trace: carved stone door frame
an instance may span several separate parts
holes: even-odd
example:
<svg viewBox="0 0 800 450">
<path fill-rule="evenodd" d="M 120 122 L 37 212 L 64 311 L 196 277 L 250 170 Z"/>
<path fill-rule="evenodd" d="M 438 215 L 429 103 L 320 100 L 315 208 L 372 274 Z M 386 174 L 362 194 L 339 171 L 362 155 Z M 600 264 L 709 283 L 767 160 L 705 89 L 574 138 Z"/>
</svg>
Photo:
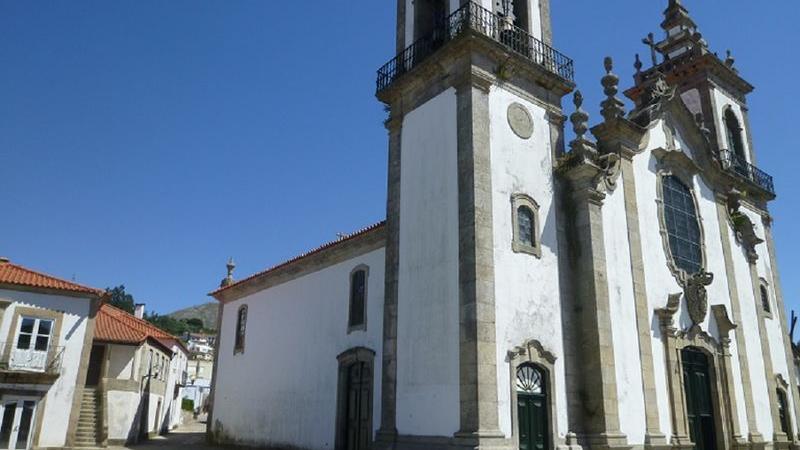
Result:
<svg viewBox="0 0 800 450">
<path fill-rule="evenodd" d="M 655 311 L 659 318 L 663 342 L 665 346 L 668 386 L 671 405 L 672 438 L 670 444 L 674 449 L 691 449 L 695 447 L 690 437 L 686 400 L 686 388 L 683 375 L 682 351 L 690 346 L 704 352 L 709 359 L 709 372 L 713 402 L 715 411 L 715 423 L 718 450 L 737 448 L 745 442 L 741 436 L 736 409 L 730 348 L 730 331 L 736 329 L 737 325 L 730 322 L 725 305 L 713 305 L 711 309 L 716 319 L 720 337 L 719 341 L 696 325 L 687 330 L 680 330 L 674 322 L 674 317 L 679 310 L 681 294 L 671 296 L 666 307 Z"/>
</svg>

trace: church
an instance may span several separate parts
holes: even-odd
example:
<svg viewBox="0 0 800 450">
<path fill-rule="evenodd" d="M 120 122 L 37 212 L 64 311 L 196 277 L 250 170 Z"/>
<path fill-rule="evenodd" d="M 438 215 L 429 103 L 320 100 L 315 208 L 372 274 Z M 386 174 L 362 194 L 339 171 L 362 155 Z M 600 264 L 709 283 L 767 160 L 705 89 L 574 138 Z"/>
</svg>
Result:
<svg viewBox="0 0 800 450">
<path fill-rule="evenodd" d="M 637 59 L 633 85 L 622 89 L 610 58 L 606 58 L 601 117 L 590 119 L 574 82 L 573 61 L 553 48 L 549 0 L 397 0 L 397 55 L 378 71 L 376 95 L 388 110 L 388 194 L 385 220 L 248 277 L 234 281 L 231 270 L 212 296 L 221 304 L 208 434 L 214 442 L 268 448 L 356 450 L 535 449 L 797 449 L 800 399 L 777 267 L 769 204 L 776 197 L 772 178 L 757 167 L 746 98 L 755 89 L 739 72 L 732 57 L 714 54 L 682 1 L 669 0 L 661 25 L 664 34 L 646 39 L 652 53 Z"/>
</svg>

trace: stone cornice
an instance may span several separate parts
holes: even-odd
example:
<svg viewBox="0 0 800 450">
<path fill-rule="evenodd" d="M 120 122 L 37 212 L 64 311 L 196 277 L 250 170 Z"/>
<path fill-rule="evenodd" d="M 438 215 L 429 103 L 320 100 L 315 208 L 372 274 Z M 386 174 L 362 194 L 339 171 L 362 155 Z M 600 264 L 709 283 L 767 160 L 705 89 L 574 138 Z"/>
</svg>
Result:
<svg viewBox="0 0 800 450">
<path fill-rule="evenodd" d="M 324 269 L 331 266 L 357 257 L 386 246 L 386 226 L 379 226 L 362 234 L 313 252 L 306 256 L 301 257 L 243 281 L 223 290 L 217 291 L 211 294 L 214 298 L 223 303 L 228 303 L 245 297 L 269 288 Z"/>
<path fill-rule="evenodd" d="M 402 115 L 414 109 L 429 99 L 451 87 L 456 87 L 463 82 L 465 77 L 476 76 L 483 79 L 487 89 L 492 85 L 498 85 L 517 94 L 549 111 L 561 113 L 561 98 L 574 89 L 574 84 L 563 79 L 549 71 L 544 67 L 508 49 L 501 44 L 473 30 L 466 30 L 463 34 L 436 50 L 435 55 L 430 56 L 393 82 L 391 86 L 377 94 L 379 100 L 388 105 L 395 114 Z"/>
</svg>

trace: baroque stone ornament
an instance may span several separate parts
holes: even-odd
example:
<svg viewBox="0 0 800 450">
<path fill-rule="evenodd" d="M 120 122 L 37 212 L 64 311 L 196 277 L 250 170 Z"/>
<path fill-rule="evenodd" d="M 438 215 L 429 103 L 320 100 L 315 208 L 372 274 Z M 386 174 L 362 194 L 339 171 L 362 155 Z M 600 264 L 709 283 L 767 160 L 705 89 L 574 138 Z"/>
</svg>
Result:
<svg viewBox="0 0 800 450">
<path fill-rule="evenodd" d="M 619 77 L 612 72 L 613 68 L 613 61 L 611 57 L 605 57 L 604 64 L 606 74 L 601 80 L 607 99 L 601 103 L 601 113 L 606 121 L 610 121 L 616 118 L 624 116 L 625 112 L 624 107 L 624 103 L 619 99 L 616 96 L 619 91 Z"/>
<path fill-rule="evenodd" d="M 519 137 L 523 139 L 529 139 L 533 136 L 534 127 L 532 118 L 528 110 L 522 105 L 518 103 L 513 103 L 508 107 L 507 114 L 507 120 L 513 132 Z"/>
<path fill-rule="evenodd" d="M 701 271 L 689 276 L 686 281 L 685 294 L 689 315 L 693 323 L 693 328 L 698 327 L 706 318 L 708 311 L 708 296 L 706 288 L 712 283 L 714 278 L 713 274 L 706 272 L 703 268 Z"/>
<path fill-rule="evenodd" d="M 584 101 L 581 91 L 576 91 L 573 98 L 576 109 L 570 117 L 576 137 L 570 144 L 570 153 L 559 162 L 559 172 L 565 173 L 582 167 L 589 170 L 581 171 L 591 181 L 590 185 L 597 191 L 598 196 L 605 197 L 605 191 L 612 190 L 616 187 L 621 170 L 621 157 L 616 153 L 600 153 L 595 143 L 586 138 L 585 134 L 589 129 L 588 125 L 589 115 L 582 107 Z"/>
<path fill-rule="evenodd" d="M 743 246 L 749 262 L 754 263 L 758 258 L 758 254 L 755 247 L 765 241 L 756 235 L 755 225 L 749 217 L 745 213 L 741 211 L 741 198 L 742 194 L 735 189 L 728 193 L 727 200 L 727 205 L 730 222 L 735 234 L 736 239 L 739 244 Z"/>
</svg>

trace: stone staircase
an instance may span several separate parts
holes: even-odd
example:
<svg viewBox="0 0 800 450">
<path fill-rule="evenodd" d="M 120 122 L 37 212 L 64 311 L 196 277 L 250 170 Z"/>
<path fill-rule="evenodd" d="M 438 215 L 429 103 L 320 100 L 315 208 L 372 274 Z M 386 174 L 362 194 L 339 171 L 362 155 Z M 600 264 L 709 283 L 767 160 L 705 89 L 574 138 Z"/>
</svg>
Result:
<svg viewBox="0 0 800 450">
<path fill-rule="evenodd" d="M 95 388 L 86 387 L 84 390 L 79 417 L 78 421 L 74 446 L 80 448 L 96 448 L 100 447 L 99 443 L 101 439 L 99 428 L 102 412 L 100 404 L 100 394 Z"/>
</svg>

